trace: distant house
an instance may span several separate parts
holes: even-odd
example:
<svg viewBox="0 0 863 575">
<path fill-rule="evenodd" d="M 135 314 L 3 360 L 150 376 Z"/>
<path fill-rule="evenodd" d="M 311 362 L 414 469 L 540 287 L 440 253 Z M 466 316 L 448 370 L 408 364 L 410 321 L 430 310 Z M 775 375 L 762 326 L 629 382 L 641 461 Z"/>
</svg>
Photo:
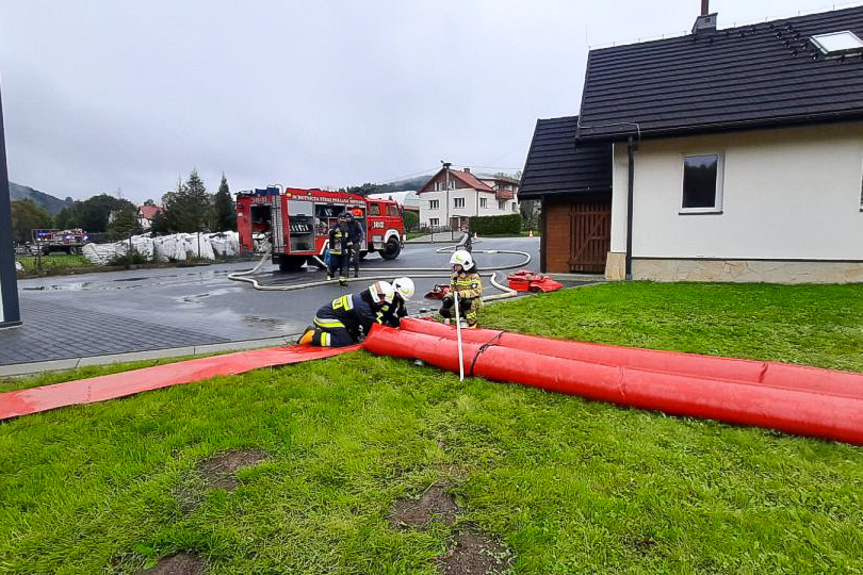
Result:
<svg viewBox="0 0 863 575">
<path fill-rule="evenodd" d="M 455 170 L 445 166 L 428 181 L 418 192 L 420 199 L 420 225 L 424 227 L 449 227 L 458 229 L 468 225 L 471 217 L 503 215 L 518 212 L 518 181 L 511 178 L 492 176 L 478 176 L 471 173 L 470 168 Z"/>
<path fill-rule="evenodd" d="M 160 207 L 152 205 L 145 205 L 138 207 L 138 220 L 143 230 L 149 230 L 152 226 L 152 222 L 156 214 L 160 213 L 162 210 Z"/>
<path fill-rule="evenodd" d="M 596 272 L 612 279 L 801 282 L 863 282 L 863 6 L 722 30 L 716 27 L 716 14 L 701 14 L 690 35 L 590 51 L 580 115 L 538 121 L 522 177 L 521 198 L 542 200 L 541 267 L 547 272 Z"/>
</svg>

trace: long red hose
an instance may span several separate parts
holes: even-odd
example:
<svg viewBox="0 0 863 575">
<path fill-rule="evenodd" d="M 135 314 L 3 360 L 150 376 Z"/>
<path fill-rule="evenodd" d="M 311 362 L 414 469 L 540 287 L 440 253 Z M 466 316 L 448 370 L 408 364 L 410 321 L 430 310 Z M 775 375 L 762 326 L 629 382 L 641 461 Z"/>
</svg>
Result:
<svg viewBox="0 0 863 575">
<path fill-rule="evenodd" d="M 760 426 L 798 434 L 822 437 L 863 444 L 863 374 L 820 369 L 769 362 L 761 362 L 550 339 L 489 330 L 470 330 L 463 333 L 466 373 L 493 380 L 519 383 L 592 399 L 739 424 Z M 454 371 L 458 370 L 454 329 L 429 321 L 403 320 L 403 330 L 376 327 L 362 345 L 371 352 L 410 359 L 420 359 L 434 366 Z"/>
<path fill-rule="evenodd" d="M 0 394 L 0 420 L 72 405 L 98 402 L 171 386 L 193 382 L 221 375 L 239 374 L 259 368 L 291 364 L 329 357 L 357 349 L 358 345 L 340 348 L 322 348 L 303 346 L 285 346 L 241 352 L 162 365 L 86 379 L 66 382 Z"/>
</svg>

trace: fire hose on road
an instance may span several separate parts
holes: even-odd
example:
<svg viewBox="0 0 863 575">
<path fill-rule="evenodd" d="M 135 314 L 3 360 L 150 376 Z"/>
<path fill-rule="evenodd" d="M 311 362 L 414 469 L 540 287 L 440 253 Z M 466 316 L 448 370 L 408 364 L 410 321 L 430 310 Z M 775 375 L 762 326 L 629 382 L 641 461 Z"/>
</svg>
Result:
<svg viewBox="0 0 863 575">
<path fill-rule="evenodd" d="M 502 254 L 510 254 L 522 256 L 522 260 L 516 263 L 487 268 L 480 272 L 481 277 L 489 277 L 490 283 L 502 293 L 481 297 L 484 302 L 513 297 L 519 293 L 497 281 L 497 272 L 521 268 L 529 264 L 533 258 L 525 251 L 497 249 L 499 250 L 473 250 L 473 253 L 482 253 L 491 255 Z M 332 284 L 332 280 L 318 280 L 296 284 L 275 286 L 261 285 L 259 281 L 253 277 L 260 269 L 271 255 L 269 247 L 259 262 L 253 269 L 242 272 L 237 272 L 227 275 L 231 280 L 249 283 L 258 291 L 290 291 Z M 348 282 L 380 280 L 392 279 L 396 274 L 410 274 L 412 278 L 440 278 L 444 276 L 449 276 L 451 270 L 438 268 L 396 268 L 366 267 L 364 272 L 372 272 L 372 275 L 364 275 L 358 278 L 347 279 Z M 436 253 L 454 251 L 459 246 L 453 245 L 437 249 Z M 323 266 L 324 262 L 315 256 L 316 260 Z"/>
</svg>

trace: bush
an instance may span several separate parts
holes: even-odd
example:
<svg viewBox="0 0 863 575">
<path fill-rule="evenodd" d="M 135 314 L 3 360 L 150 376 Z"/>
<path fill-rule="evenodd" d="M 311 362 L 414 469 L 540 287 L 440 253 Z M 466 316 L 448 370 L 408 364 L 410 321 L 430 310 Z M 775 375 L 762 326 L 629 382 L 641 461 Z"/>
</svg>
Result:
<svg viewBox="0 0 863 575">
<path fill-rule="evenodd" d="M 522 227 L 522 221 L 521 214 L 515 214 L 496 216 L 476 217 L 470 218 L 470 232 L 482 235 L 497 235 L 501 234 L 514 235 L 519 235 Z"/>
<path fill-rule="evenodd" d="M 419 217 L 417 213 L 410 211 L 404 210 L 404 220 L 406 232 L 416 230 L 419 228 Z"/>
<path fill-rule="evenodd" d="M 111 259 L 108 263 L 109 266 L 122 266 L 139 265 L 149 263 L 149 259 L 145 255 L 133 250 L 125 255 L 118 255 Z"/>
</svg>

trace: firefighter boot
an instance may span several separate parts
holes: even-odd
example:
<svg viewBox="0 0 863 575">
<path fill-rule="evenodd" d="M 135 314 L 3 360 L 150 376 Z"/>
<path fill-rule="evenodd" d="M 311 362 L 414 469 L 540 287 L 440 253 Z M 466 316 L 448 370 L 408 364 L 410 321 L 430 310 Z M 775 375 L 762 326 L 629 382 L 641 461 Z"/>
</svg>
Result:
<svg viewBox="0 0 863 575">
<path fill-rule="evenodd" d="M 343 277 L 339 277 L 339 285 L 342 286 L 347 286 L 348 283 L 347 278 L 342 276 Z"/>
<path fill-rule="evenodd" d="M 315 333 L 315 329 L 314 326 L 308 326 L 305 331 L 299 339 L 298 342 L 299 345 L 308 345 L 312 344 L 313 337 Z"/>
</svg>

